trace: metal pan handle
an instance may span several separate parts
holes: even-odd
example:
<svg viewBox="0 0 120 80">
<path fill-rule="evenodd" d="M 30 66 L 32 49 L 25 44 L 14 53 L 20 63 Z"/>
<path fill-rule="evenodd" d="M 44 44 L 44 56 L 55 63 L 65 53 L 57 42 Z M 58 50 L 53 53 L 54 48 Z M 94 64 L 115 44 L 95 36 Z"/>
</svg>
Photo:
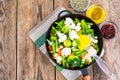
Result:
<svg viewBox="0 0 120 80">
<path fill-rule="evenodd" d="M 73 13 L 68 10 L 64 10 L 62 11 L 58 14 L 58 19 L 63 15 L 61 14 L 68 13 L 65 15 L 69 15 Z"/>
<path fill-rule="evenodd" d="M 87 68 L 83 69 L 81 71 L 83 75 L 83 76 L 82 80 L 91 80 L 91 78 L 89 74 L 88 73 Z"/>
</svg>

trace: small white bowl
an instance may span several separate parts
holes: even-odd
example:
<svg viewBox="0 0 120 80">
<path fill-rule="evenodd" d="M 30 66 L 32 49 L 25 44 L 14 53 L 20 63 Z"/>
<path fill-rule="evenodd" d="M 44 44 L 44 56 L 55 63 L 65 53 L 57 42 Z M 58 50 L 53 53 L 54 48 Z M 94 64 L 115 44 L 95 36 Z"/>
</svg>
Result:
<svg viewBox="0 0 120 80">
<path fill-rule="evenodd" d="M 89 7 L 91 0 L 87 0 L 88 2 L 88 3 L 85 8 L 81 9 L 76 8 L 73 3 L 73 0 L 70 0 L 71 7 L 72 7 L 75 11 L 82 12 L 86 10 L 87 10 L 88 6 Z M 82 6 L 80 5 L 76 6 L 78 7 Z M 77 1 L 79 2 L 80 0 Z"/>
</svg>

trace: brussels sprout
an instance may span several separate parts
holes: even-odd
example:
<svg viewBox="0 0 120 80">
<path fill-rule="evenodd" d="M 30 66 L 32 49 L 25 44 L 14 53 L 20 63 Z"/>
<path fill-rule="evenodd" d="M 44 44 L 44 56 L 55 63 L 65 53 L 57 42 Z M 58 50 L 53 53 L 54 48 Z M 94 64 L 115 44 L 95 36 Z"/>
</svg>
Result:
<svg viewBox="0 0 120 80">
<path fill-rule="evenodd" d="M 74 39 L 72 42 L 72 46 L 77 47 L 80 45 L 80 41 L 78 39 Z"/>
<path fill-rule="evenodd" d="M 81 59 L 77 56 L 69 56 L 67 60 L 70 66 L 76 67 L 80 67 L 79 66 L 81 62 Z"/>
<path fill-rule="evenodd" d="M 70 47 L 71 45 L 71 40 L 68 39 L 64 41 L 64 46 L 66 47 Z"/>
</svg>

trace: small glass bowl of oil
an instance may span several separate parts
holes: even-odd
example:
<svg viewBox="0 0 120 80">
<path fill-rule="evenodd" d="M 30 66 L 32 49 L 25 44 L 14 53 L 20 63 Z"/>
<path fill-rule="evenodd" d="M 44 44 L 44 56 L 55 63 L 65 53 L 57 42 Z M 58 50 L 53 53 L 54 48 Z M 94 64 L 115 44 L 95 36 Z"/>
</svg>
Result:
<svg viewBox="0 0 120 80">
<path fill-rule="evenodd" d="M 101 23 L 105 20 L 106 16 L 106 12 L 104 8 L 99 4 L 94 4 L 90 6 L 86 12 L 86 16 L 93 20 L 96 24 L 100 24 Z"/>
</svg>

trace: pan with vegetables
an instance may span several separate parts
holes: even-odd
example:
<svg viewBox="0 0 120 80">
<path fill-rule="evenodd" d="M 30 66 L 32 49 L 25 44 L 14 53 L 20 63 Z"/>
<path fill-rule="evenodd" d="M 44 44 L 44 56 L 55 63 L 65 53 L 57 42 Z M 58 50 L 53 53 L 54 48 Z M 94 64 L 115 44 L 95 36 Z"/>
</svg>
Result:
<svg viewBox="0 0 120 80">
<path fill-rule="evenodd" d="M 47 34 L 46 39 L 46 47 L 49 55 L 52 60 L 58 65 L 66 69 L 73 70 L 81 70 L 81 71 L 83 74 L 83 76 L 89 75 L 88 74 L 86 68 L 91 65 L 91 64 L 95 62 L 94 57 L 94 55 L 100 55 L 103 47 L 103 39 L 100 31 L 97 25 L 90 19 L 85 16 L 76 14 L 69 14 L 65 16 L 60 16 L 62 12 L 58 15 L 58 18 L 50 27 Z M 86 76 L 88 77 L 90 76 Z M 86 77 L 82 77 L 84 78 Z"/>
</svg>

